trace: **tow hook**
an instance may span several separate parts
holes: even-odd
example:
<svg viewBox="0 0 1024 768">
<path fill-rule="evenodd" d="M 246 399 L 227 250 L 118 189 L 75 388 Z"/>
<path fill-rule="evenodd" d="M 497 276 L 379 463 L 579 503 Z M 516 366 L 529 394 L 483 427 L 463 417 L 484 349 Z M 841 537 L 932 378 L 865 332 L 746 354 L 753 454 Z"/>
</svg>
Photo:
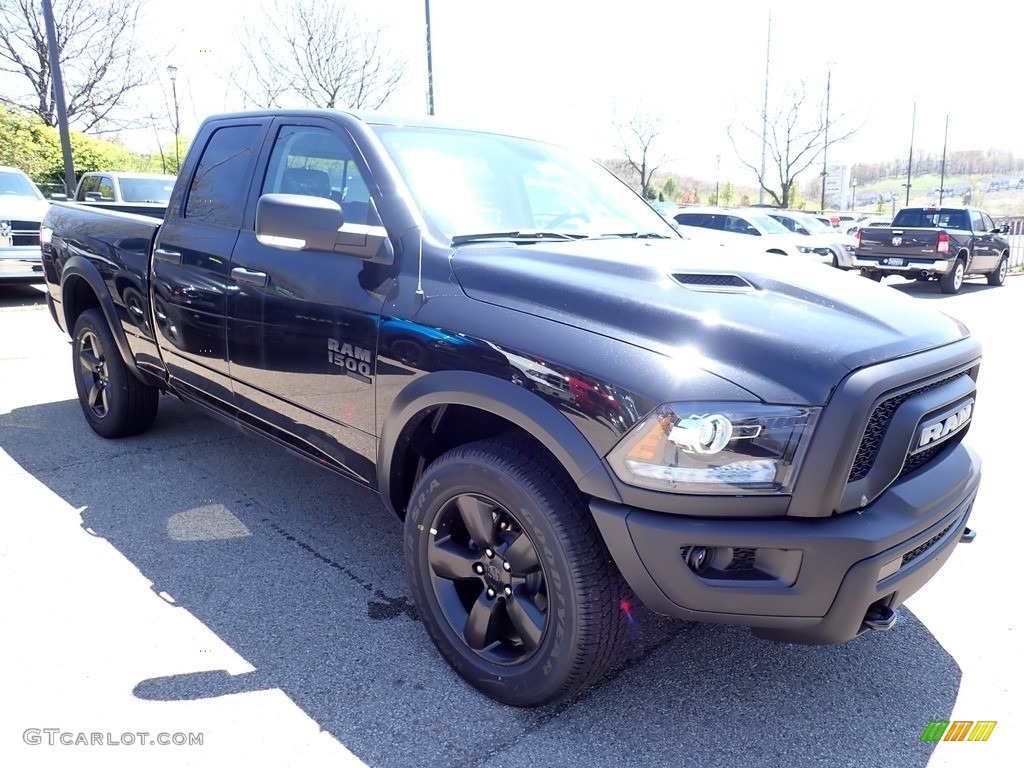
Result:
<svg viewBox="0 0 1024 768">
<path fill-rule="evenodd" d="M 875 603 L 871 605 L 868 609 L 862 623 L 862 630 L 887 631 L 891 629 L 896 623 L 898 616 L 896 612 L 884 605 Z"/>
<path fill-rule="evenodd" d="M 960 543 L 971 543 L 975 540 L 976 536 L 976 531 L 966 526 L 960 538 Z"/>
</svg>

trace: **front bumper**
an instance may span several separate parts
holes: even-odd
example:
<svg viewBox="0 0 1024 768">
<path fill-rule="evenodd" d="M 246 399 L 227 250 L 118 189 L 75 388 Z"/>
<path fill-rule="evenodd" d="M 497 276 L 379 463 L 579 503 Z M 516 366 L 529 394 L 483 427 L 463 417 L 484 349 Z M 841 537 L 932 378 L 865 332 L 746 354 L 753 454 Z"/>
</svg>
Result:
<svg viewBox="0 0 1024 768">
<path fill-rule="evenodd" d="M 41 252 L 38 246 L 13 246 L 0 248 L 0 283 L 15 282 L 44 282 L 44 277 L 41 256 Z"/>
<path fill-rule="evenodd" d="M 647 511 L 599 500 L 591 501 L 591 509 L 614 560 L 638 597 L 653 611 L 685 619 L 750 626 L 758 635 L 787 642 L 828 644 L 844 642 L 865 631 L 864 620 L 870 610 L 897 608 L 939 570 L 963 535 L 980 482 L 980 459 L 961 443 L 923 469 L 902 477 L 865 509 L 818 519 L 701 519 Z M 699 547 L 711 552 L 699 573 L 687 559 Z"/>
</svg>

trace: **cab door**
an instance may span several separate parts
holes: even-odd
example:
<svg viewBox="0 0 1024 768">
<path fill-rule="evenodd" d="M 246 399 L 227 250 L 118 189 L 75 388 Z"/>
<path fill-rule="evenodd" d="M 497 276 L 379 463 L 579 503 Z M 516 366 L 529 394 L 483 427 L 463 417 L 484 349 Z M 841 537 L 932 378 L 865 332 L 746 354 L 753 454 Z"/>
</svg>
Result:
<svg viewBox="0 0 1024 768">
<path fill-rule="evenodd" d="M 259 194 L 280 193 L 321 197 L 337 202 L 345 215 L 334 250 L 288 250 L 259 243 L 254 232 L 254 211 L 250 213 L 232 254 L 228 307 L 229 369 L 239 408 L 261 428 L 287 444 L 327 462 L 368 485 L 375 485 L 376 425 L 374 384 L 379 320 L 387 288 L 388 268 L 355 257 L 368 229 L 384 230 L 375 216 L 369 175 L 347 132 L 338 124 L 326 118 L 298 117 L 275 119 L 266 151 L 264 178 L 254 180 Z M 353 249 L 346 253 L 346 232 Z"/>
<path fill-rule="evenodd" d="M 185 193 L 179 184 L 169 204 L 165 222 L 160 229 L 152 257 L 151 288 L 157 339 L 164 365 L 179 388 L 220 408 L 234 406 L 228 367 L 226 332 L 226 312 L 228 296 L 237 289 L 230 277 L 230 257 L 239 234 L 253 170 L 269 118 L 243 123 L 213 124 L 212 129 L 196 139 L 205 142 L 200 159 L 181 170 L 192 177 Z"/>
</svg>

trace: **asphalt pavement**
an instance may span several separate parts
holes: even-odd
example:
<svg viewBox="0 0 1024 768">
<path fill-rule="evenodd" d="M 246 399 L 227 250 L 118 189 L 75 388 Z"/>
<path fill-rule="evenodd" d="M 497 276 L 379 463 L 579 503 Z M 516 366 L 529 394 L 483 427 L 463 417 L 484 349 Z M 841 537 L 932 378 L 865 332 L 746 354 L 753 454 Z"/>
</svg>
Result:
<svg viewBox="0 0 1024 768">
<path fill-rule="evenodd" d="M 743 629 L 679 622 L 636 610 L 627 649 L 611 674 L 568 704 L 523 711 L 494 703 L 461 682 L 435 652 L 408 598 L 399 526 L 373 494 L 165 396 L 154 429 L 136 438 L 108 442 L 88 430 L 75 396 L 69 344 L 50 319 L 38 288 L 0 288 L 0 672 L 5 703 L 0 721 L 0 764 L 11 766 L 502 766 L 879 766 L 1008 765 L 1024 730 L 1016 670 L 1023 669 L 1018 608 L 1021 501 L 1016 433 L 1024 278 L 1014 276 L 998 290 L 970 280 L 959 296 L 942 296 L 934 284 L 887 282 L 887 289 L 903 291 L 965 322 L 986 346 L 976 413 L 968 440 L 982 453 L 985 475 L 972 518 L 978 541 L 961 546 L 938 576 L 903 609 L 896 628 L 833 647 L 807 647 L 759 641 Z M 919 737 L 932 720 L 997 720 L 989 741 L 925 743 Z"/>
</svg>

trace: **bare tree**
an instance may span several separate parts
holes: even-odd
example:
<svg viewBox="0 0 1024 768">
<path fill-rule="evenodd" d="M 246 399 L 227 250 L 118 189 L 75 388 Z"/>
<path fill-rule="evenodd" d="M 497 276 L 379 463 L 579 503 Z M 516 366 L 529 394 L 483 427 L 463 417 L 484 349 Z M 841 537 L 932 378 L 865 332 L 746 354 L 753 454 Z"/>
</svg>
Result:
<svg viewBox="0 0 1024 768">
<path fill-rule="evenodd" d="M 136 43 L 135 28 L 142 0 L 59 0 L 53 3 L 59 59 L 65 88 L 69 122 L 84 131 L 117 130 L 115 109 L 126 105 L 132 91 L 151 82 L 154 68 L 149 66 Z M 47 37 L 41 5 L 37 0 L 0 0 L 0 72 L 25 78 L 25 88 L 21 93 L 0 93 L 0 102 L 37 114 L 50 126 L 57 124 Z"/>
<path fill-rule="evenodd" d="M 665 155 L 656 153 L 654 146 L 663 135 L 664 129 L 660 116 L 638 108 L 627 122 L 617 122 L 615 126 L 620 140 L 620 150 L 623 154 L 626 168 L 639 179 L 639 188 L 644 197 L 650 197 L 650 186 L 653 175 L 667 159 Z"/>
<path fill-rule="evenodd" d="M 755 173 L 759 186 L 771 197 L 775 204 L 785 208 L 790 206 L 798 176 L 817 162 L 826 148 L 848 139 L 856 133 L 859 127 L 847 128 L 849 117 L 846 113 L 828 119 L 823 104 L 812 104 L 806 83 L 801 82 L 798 87 L 784 95 L 777 110 L 767 115 L 766 149 L 771 163 L 762 176 L 759 159 L 757 163 L 746 160 L 737 144 L 737 132 L 755 138 L 759 148 L 762 134 L 762 111 L 756 110 L 756 123 L 730 124 L 726 130 L 740 162 Z"/>
<path fill-rule="evenodd" d="M 333 108 L 376 109 L 383 107 L 399 86 L 405 71 L 405 60 L 388 51 L 382 43 L 384 29 L 372 26 L 340 3 L 321 0 L 294 0 L 294 2 L 269 4 L 257 24 L 247 24 L 247 38 L 253 42 L 246 49 L 249 71 L 249 85 L 244 87 L 246 98 L 257 106 L 269 108 L 283 106 L 298 99 L 305 105 Z"/>
</svg>

